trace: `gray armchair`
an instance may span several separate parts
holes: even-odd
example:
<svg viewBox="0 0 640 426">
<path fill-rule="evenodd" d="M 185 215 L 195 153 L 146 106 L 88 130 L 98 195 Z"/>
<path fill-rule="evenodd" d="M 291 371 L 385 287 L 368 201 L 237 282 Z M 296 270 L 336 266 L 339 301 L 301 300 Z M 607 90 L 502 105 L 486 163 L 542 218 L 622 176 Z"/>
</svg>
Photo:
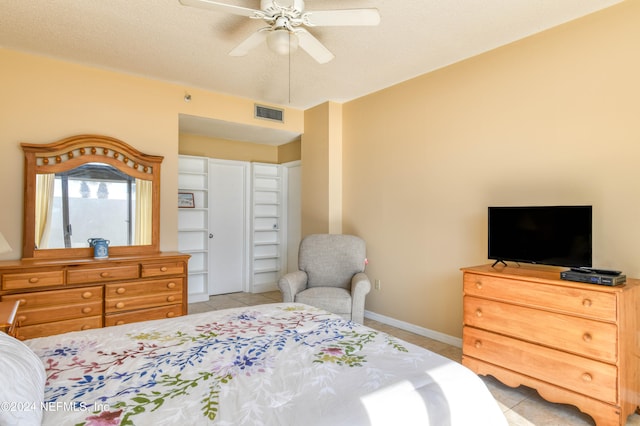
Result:
<svg viewBox="0 0 640 426">
<path fill-rule="evenodd" d="M 370 281 L 364 272 L 366 259 L 366 249 L 365 242 L 356 236 L 335 234 L 314 234 L 306 237 L 300 242 L 298 261 L 299 270 L 285 275 L 279 280 L 278 285 L 283 296 L 283 302 L 296 302 L 308 304 L 338 314 L 344 318 L 363 324 L 365 297 L 371 289 Z"/>
</svg>

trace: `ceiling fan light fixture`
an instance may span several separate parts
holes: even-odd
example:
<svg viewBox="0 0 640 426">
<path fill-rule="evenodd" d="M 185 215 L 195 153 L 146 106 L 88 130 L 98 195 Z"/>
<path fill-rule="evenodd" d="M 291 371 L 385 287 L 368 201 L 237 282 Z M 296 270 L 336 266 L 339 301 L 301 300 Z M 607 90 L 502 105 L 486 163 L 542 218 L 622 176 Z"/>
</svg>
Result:
<svg viewBox="0 0 640 426">
<path fill-rule="evenodd" d="M 272 30 L 267 36 L 267 44 L 271 50 L 280 55 L 287 55 L 296 51 L 298 47 L 298 37 L 294 34 L 285 28 Z"/>
</svg>

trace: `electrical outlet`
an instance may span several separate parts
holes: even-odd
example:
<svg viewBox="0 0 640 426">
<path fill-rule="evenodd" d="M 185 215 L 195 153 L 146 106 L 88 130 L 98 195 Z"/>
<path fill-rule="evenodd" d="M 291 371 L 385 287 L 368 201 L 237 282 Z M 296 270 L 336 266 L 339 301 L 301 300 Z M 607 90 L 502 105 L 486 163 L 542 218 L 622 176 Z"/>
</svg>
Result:
<svg viewBox="0 0 640 426">
<path fill-rule="evenodd" d="M 374 289 L 376 290 L 380 290 L 381 288 L 381 283 L 379 279 L 376 279 L 374 282 Z"/>
</svg>

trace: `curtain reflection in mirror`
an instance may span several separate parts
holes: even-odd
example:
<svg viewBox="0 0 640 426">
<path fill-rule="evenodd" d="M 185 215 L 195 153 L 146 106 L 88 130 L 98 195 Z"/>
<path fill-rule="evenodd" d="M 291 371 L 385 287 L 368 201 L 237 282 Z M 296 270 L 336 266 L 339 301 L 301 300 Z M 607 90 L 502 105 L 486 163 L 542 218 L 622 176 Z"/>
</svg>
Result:
<svg viewBox="0 0 640 426">
<path fill-rule="evenodd" d="M 135 216 L 137 219 L 135 223 L 134 245 L 144 245 L 151 244 L 152 238 L 152 223 L 151 219 L 152 215 L 152 182 L 148 180 L 137 179 L 135 180 L 136 192 L 136 212 Z"/>
<path fill-rule="evenodd" d="M 49 236 L 53 206 L 54 190 L 55 174 L 36 174 L 35 225 L 35 244 L 36 248 L 47 248 Z"/>
</svg>

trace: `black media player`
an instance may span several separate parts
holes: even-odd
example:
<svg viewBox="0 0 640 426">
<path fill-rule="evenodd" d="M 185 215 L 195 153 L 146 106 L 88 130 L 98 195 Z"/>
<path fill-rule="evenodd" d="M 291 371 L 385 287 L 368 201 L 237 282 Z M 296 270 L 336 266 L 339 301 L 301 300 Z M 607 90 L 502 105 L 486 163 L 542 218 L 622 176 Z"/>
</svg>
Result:
<svg viewBox="0 0 640 426">
<path fill-rule="evenodd" d="M 560 272 L 560 278 L 564 280 L 578 282 L 611 286 L 623 285 L 626 281 L 626 275 L 622 274 L 615 275 L 607 274 L 600 274 L 593 272 L 581 272 L 573 270 Z"/>
</svg>

